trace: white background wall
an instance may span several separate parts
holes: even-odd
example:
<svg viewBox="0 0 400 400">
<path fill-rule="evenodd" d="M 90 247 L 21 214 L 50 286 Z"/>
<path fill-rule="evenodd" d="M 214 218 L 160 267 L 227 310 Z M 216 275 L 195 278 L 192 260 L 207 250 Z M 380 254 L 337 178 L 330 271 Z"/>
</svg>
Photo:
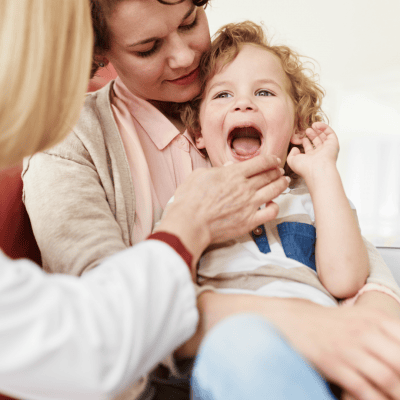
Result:
<svg viewBox="0 0 400 400">
<path fill-rule="evenodd" d="M 363 232 L 378 244 L 392 245 L 400 243 L 400 53 L 400 0 L 241 0 L 212 0 L 206 11 L 209 19 L 211 33 L 215 32 L 222 24 L 249 19 L 259 23 L 263 22 L 274 42 L 291 46 L 301 53 L 317 60 L 322 86 L 328 91 L 323 105 L 331 124 L 338 134 L 342 148 L 338 164 L 348 195 L 357 206 Z"/>
</svg>

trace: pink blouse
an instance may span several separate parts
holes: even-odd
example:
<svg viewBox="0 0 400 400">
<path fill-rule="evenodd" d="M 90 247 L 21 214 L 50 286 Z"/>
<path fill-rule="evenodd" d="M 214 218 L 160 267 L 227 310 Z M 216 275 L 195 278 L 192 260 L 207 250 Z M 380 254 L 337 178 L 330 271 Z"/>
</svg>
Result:
<svg viewBox="0 0 400 400">
<path fill-rule="evenodd" d="M 136 211 L 133 244 L 144 239 L 151 233 L 155 223 L 160 219 L 165 206 L 174 193 L 176 189 L 195 168 L 212 166 L 208 160 L 196 147 L 187 130 L 182 134 L 158 109 L 148 102 L 132 94 L 118 77 L 113 85 L 114 91 L 111 101 L 113 113 L 123 142 L 133 181 L 136 199 Z"/>
</svg>

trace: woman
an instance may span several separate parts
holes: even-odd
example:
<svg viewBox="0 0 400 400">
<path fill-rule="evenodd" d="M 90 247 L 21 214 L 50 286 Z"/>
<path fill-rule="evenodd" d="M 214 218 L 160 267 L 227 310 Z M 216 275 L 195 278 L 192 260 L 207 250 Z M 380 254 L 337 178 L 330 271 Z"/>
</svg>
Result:
<svg viewBox="0 0 400 400">
<path fill-rule="evenodd" d="M 36 155 L 25 164 L 25 201 L 42 254 L 44 268 L 57 272 L 65 272 L 78 275 L 97 266 L 105 258 L 145 238 L 151 231 L 168 199 L 183 180 L 188 189 L 183 197 L 190 203 L 198 204 L 199 192 L 193 189 L 202 183 L 198 171 L 186 178 L 194 168 L 206 166 L 203 156 L 198 153 L 177 116 L 174 103 L 188 101 L 199 92 L 198 64 L 201 54 L 208 48 L 209 36 L 205 14 L 199 3 L 189 0 L 170 1 L 158 0 L 91 0 L 95 37 L 95 64 L 102 66 L 111 61 L 120 77 L 103 89 L 88 96 L 79 121 L 66 141 L 49 151 Z M 388 387 L 376 371 L 384 369 L 397 385 L 399 368 L 389 354 L 399 353 L 398 344 L 382 326 L 391 323 L 397 331 L 400 323 L 367 308 L 372 303 L 376 307 L 398 316 L 399 306 L 390 296 L 375 291 L 361 295 L 354 309 L 326 310 L 307 303 L 295 303 L 282 299 L 258 299 L 247 296 L 218 294 L 207 291 L 198 295 L 198 305 L 201 317 L 196 335 L 176 353 L 182 357 L 194 355 L 203 336 L 214 324 L 231 314 L 254 311 L 266 317 L 279 328 L 293 346 L 330 380 L 341 385 L 350 393 L 362 399 L 372 394 L 385 398 L 398 395 L 388 392 Z M 195 225 L 199 217 L 211 223 L 208 207 L 212 204 L 204 201 L 194 215 L 185 220 Z M 222 240 L 232 234 L 217 223 L 212 223 L 212 241 Z M 374 337 L 385 343 L 384 356 L 376 354 Z M 370 334 L 365 341 L 358 340 L 356 333 L 366 329 Z M 228 186 L 222 197 L 232 196 Z M 208 191 L 200 196 L 200 201 L 208 198 Z M 337 352 L 332 352 L 333 342 L 339 346 Z M 315 324 L 321 325 L 321 330 L 315 331 Z"/>
<path fill-rule="evenodd" d="M 97 268 L 80 279 L 64 275 L 48 275 L 28 260 L 12 261 L 0 252 L 0 392 L 21 398 L 38 399 L 94 399 L 115 397 L 128 385 L 137 380 L 194 333 L 198 319 L 195 296 L 188 268 L 208 243 L 215 230 L 203 221 L 189 225 L 180 207 L 169 216 L 169 222 L 160 225 L 157 236 L 104 261 Z M 47 149 L 64 138 L 79 115 L 89 77 L 93 41 L 89 4 L 81 0 L 1 0 L 0 5 L 0 85 L 3 94 L 0 98 L 0 169 L 22 161 L 22 157 Z M 282 175 L 274 167 L 278 163 L 273 159 L 260 159 L 242 168 L 225 168 L 211 176 L 208 171 L 199 172 L 199 178 L 206 182 L 207 188 L 214 186 L 222 179 L 234 180 L 238 185 L 252 186 L 254 195 L 262 202 L 268 201 L 288 185 L 282 177 L 265 188 L 266 183 Z M 233 231 L 243 218 L 233 216 L 242 212 L 253 214 L 254 224 L 275 214 L 274 206 L 265 214 L 259 215 L 257 203 L 243 197 L 231 208 L 232 218 L 219 221 L 226 231 Z M 185 192 L 195 193 L 196 187 L 182 185 L 181 207 L 191 213 L 197 210 L 202 219 L 201 203 L 194 197 L 187 201 Z M 215 199 L 216 215 L 226 201 Z M 199 181 L 198 197 L 204 192 Z"/>
</svg>

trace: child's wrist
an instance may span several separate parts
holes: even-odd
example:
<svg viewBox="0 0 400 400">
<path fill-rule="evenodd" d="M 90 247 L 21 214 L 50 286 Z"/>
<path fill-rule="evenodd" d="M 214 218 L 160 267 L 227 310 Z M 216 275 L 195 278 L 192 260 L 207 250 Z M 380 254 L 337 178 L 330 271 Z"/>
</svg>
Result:
<svg viewBox="0 0 400 400">
<path fill-rule="evenodd" d="M 340 175 L 335 162 L 324 161 L 324 163 L 314 164 L 307 175 L 301 177 L 305 180 L 308 187 L 313 187 L 321 184 L 321 183 L 325 184 L 331 180 L 331 179 L 335 179 L 339 178 L 340 180 Z"/>
</svg>

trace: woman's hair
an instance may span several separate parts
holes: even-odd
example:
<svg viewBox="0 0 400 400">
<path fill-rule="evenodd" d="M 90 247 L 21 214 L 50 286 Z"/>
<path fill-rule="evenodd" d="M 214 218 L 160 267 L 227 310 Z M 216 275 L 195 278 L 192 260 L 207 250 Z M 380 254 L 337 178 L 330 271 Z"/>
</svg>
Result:
<svg viewBox="0 0 400 400">
<path fill-rule="evenodd" d="M 286 46 L 280 45 L 271 45 L 268 41 L 262 27 L 250 21 L 228 24 L 220 28 L 213 37 L 210 49 L 203 55 L 200 65 L 200 78 L 202 82 L 202 90 L 198 96 L 182 108 L 181 117 L 191 135 L 195 137 L 200 131 L 199 111 L 205 87 L 208 81 L 226 65 L 233 61 L 240 51 L 244 44 L 252 44 L 262 48 L 274 54 L 281 60 L 282 66 L 290 82 L 290 95 L 295 106 L 296 127 L 299 131 L 303 131 L 315 122 L 324 120 L 326 117 L 321 108 L 322 99 L 325 93 L 321 86 L 317 82 L 318 77 L 302 60 L 302 56 Z"/>
<path fill-rule="evenodd" d="M 93 54 L 101 54 L 110 49 L 110 34 L 107 23 L 107 19 L 111 14 L 117 5 L 122 2 L 128 0 L 90 0 L 92 21 L 94 34 L 94 49 Z M 186 0 L 156 0 L 160 3 L 166 5 L 173 5 L 181 3 Z M 92 60 L 91 78 L 94 76 L 99 68 L 98 62 Z M 192 0 L 193 4 L 197 6 L 202 6 L 207 4 L 210 0 Z"/>
<path fill-rule="evenodd" d="M 88 84 L 92 52 L 93 38 L 90 20 L 90 12 L 89 3 L 84 0 L 0 0 L 0 87 L 2 92 L 0 98 L 0 167 L 11 165 L 21 161 L 23 157 L 51 147 L 64 138 L 73 126 L 78 118 Z"/>
</svg>

